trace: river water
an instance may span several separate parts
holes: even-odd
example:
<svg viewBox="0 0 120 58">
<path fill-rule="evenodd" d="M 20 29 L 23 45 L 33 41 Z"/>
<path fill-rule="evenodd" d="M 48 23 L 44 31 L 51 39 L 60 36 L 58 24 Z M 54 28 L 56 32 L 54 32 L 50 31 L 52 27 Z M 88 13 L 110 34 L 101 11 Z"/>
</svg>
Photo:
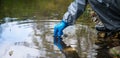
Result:
<svg viewBox="0 0 120 58">
<path fill-rule="evenodd" d="M 54 25 L 61 21 L 56 19 L 61 19 L 65 12 L 68 6 L 73 0 L 0 0 L 0 58 L 65 58 L 65 53 L 61 52 L 58 46 L 54 45 L 53 42 L 53 31 Z M 91 9 L 88 4 L 88 6 L 86 9 L 86 10 L 83 15 L 79 18 L 78 19 L 77 23 L 74 25 L 67 27 L 64 31 L 63 41 L 64 45 L 62 46 L 72 47 L 72 49 L 67 49 L 69 50 L 73 50 L 82 58 L 96 58 L 97 52 L 95 49 L 99 47 L 95 45 L 94 44 L 94 40 L 95 42 L 97 35 L 96 37 L 96 33 L 97 33 L 95 29 L 96 28 L 90 27 L 96 25 L 90 20 L 91 18 Z M 120 54 L 120 47 L 116 49 L 111 50 L 114 51 L 111 53 L 115 54 L 114 57 L 117 54 Z M 101 54 L 103 54 L 106 56 L 106 53 L 103 52 L 104 51 L 103 49 Z M 105 57 L 100 55 L 99 55 L 100 57 L 109 58 L 109 57 Z M 67 58 L 71 57 L 71 55 L 67 55 Z M 81 22 L 78 23 L 78 21 L 79 21 Z M 118 58 L 116 57 L 113 58 Z M 73 58 L 75 58 L 74 56 Z"/>
<path fill-rule="evenodd" d="M 58 23 L 60 21 L 58 20 L 39 20 L 29 19 L 29 18 L 25 20 L 17 20 L 20 18 L 14 18 L 6 17 L 2 19 L 3 21 L 1 22 L 4 22 L 0 24 L 0 52 L 0 58 L 65 58 L 64 54 L 58 49 L 58 47 L 53 44 L 53 31 L 54 25 Z M 74 48 L 75 48 L 79 56 L 83 58 L 94 58 L 97 53 L 96 52 L 93 48 L 94 39 L 96 38 L 96 34 L 95 30 L 85 25 L 77 24 L 70 26 L 65 29 L 64 32 L 67 36 L 63 36 L 63 40 L 65 44 L 69 46 L 69 45 Z"/>
</svg>

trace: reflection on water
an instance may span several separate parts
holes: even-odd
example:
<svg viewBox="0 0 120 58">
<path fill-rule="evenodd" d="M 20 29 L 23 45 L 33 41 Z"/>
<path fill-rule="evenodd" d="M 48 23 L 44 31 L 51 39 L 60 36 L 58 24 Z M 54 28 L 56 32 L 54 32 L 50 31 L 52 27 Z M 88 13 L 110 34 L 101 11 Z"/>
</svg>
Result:
<svg viewBox="0 0 120 58">
<path fill-rule="evenodd" d="M 60 50 L 66 57 L 67 58 L 80 58 L 77 52 L 75 51 L 77 50 L 69 45 L 68 47 L 64 42 L 64 41 L 59 40 L 57 37 L 54 37 L 54 41 L 57 43 L 54 43 Z M 62 38 L 61 37 L 61 39 L 62 39 Z"/>
<path fill-rule="evenodd" d="M 36 58 L 38 57 L 43 58 L 65 58 L 65 57 L 59 50 L 57 46 L 54 46 L 53 41 L 53 28 L 55 24 L 59 22 L 59 21 L 50 20 L 52 21 L 47 20 L 49 21 L 42 20 L 44 21 L 36 20 L 32 20 L 28 19 L 20 21 L 15 20 L 15 22 L 13 19 L 16 19 L 14 18 L 8 18 L 8 17 L 3 19 L 5 23 L 2 23 L 0 26 L 1 31 L 0 32 L 0 51 L 3 51 L 0 53 L 0 57 L 5 58 L 9 58 L 11 57 L 16 58 L 16 57 L 18 58 L 17 56 L 21 56 L 19 58 L 24 58 L 23 57 L 27 58 L 31 57 Z M 67 30 L 69 31 L 65 31 L 65 34 L 68 34 L 68 37 L 66 37 L 62 40 L 68 45 L 70 45 L 75 48 L 78 49 L 77 52 L 80 52 L 80 48 L 81 49 L 78 45 L 81 43 L 79 41 L 78 43 L 78 38 L 76 34 L 76 30 L 79 29 L 75 26 L 71 26 L 66 29 Z M 82 46 L 85 53 L 87 47 L 85 46 L 87 45 L 83 46 Z M 81 41 L 85 41 L 87 40 L 83 37 L 81 37 L 85 39 Z M 14 21 L 12 22 L 10 22 L 12 19 Z M 26 52 L 21 52 L 24 50 Z M 84 42 L 83 43 L 84 45 Z"/>
<path fill-rule="evenodd" d="M 6 20 L 4 24 L 3 22 L 0 26 L 1 31 L 0 34 L 0 44 L 1 48 L 0 51 L 3 51 L 1 52 L 0 53 L 0 58 L 18 58 L 19 55 L 19 58 L 38 58 L 36 57 L 45 58 L 63 58 L 64 56 L 60 54 L 61 52 L 56 48 L 58 47 L 54 47 L 53 42 L 53 36 L 52 38 L 53 34 L 52 36 L 53 27 L 55 23 L 53 22 L 43 22 L 30 20 L 28 19 L 29 20 L 19 21 L 15 21 L 11 22 L 8 20 L 7 22 Z M 9 19 L 7 18 L 6 18 L 4 19 Z"/>
<path fill-rule="evenodd" d="M 5 23 L 2 23 L 0 26 L 0 48 L 1 46 L 0 53 L 0 58 L 65 58 L 64 54 L 68 56 L 65 57 L 67 57 L 69 56 L 65 53 L 61 54 L 63 53 L 58 49 L 58 47 L 53 44 L 53 28 L 55 24 L 59 22 L 60 21 L 54 20 L 32 20 L 28 19 L 20 21 L 14 20 L 12 20 L 12 23 L 10 19 L 14 19 L 12 18 L 7 18 L 7 21 L 5 20 L 6 18 L 4 20 Z M 76 50 L 75 54 L 78 54 L 80 57 L 85 58 L 94 58 L 94 57 L 96 53 L 93 49 L 92 51 L 94 40 L 93 40 L 95 37 L 95 31 L 91 29 L 87 26 L 84 26 L 79 24 L 77 25 L 70 26 L 64 30 L 64 33 L 68 35 L 67 37 L 63 37 L 64 45 L 64 46 L 68 47 L 72 46 L 70 47 L 76 48 L 72 50 Z M 66 49 L 62 51 L 64 52 L 72 49 Z M 13 18 L 16 19 L 18 18 Z"/>
</svg>

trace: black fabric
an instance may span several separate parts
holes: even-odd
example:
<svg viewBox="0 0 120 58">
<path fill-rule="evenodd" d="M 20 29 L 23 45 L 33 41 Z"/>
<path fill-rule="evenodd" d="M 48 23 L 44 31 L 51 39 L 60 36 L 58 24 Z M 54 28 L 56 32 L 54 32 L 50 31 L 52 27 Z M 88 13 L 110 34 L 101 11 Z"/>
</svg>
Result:
<svg viewBox="0 0 120 58">
<path fill-rule="evenodd" d="M 98 0 L 89 0 L 90 5 L 92 6 L 93 10 L 95 10 L 95 11 L 98 15 L 103 23 L 107 29 L 112 30 L 116 30 L 120 29 L 120 0 L 100 0 L 102 1 Z"/>
<path fill-rule="evenodd" d="M 64 20 L 67 24 L 68 22 L 68 25 L 73 25 L 79 16 L 81 16 L 81 15 L 84 11 L 86 7 L 87 4 L 89 3 L 93 9 L 97 14 L 101 20 L 105 27 L 106 28 L 109 30 L 113 30 L 112 31 L 116 30 L 120 30 L 120 0 L 74 0 L 76 1 L 72 2 L 68 8 L 68 11 L 64 14 L 63 18 L 63 22 Z"/>
</svg>

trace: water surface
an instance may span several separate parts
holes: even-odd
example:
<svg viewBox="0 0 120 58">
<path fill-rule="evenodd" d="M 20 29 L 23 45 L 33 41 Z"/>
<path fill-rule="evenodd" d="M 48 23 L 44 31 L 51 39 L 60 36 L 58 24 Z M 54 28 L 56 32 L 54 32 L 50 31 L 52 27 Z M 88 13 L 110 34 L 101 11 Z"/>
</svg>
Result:
<svg viewBox="0 0 120 58">
<path fill-rule="evenodd" d="M 20 20 L 15 20 L 19 18 L 13 18 L 7 17 L 1 20 L 5 21 L 3 22 L 5 23 L 1 23 L 0 28 L 1 29 L 0 36 L 0 45 L 1 47 L 0 51 L 3 51 L 1 52 L 0 53 L 0 58 L 15 58 L 19 56 L 19 58 L 50 58 L 65 58 L 64 54 L 63 54 L 59 51 L 58 47 L 53 44 L 53 29 L 54 25 L 58 23 L 60 21 L 58 20 L 36 20 L 32 19 Z M 94 53 L 91 48 L 92 48 L 93 44 L 91 39 L 95 38 L 95 30 L 91 29 L 89 29 L 89 27 L 84 25 L 76 24 L 77 25 L 70 26 L 64 30 L 64 33 L 67 34 L 67 37 L 63 37 L 63 40 L 65 44 L 69 46 L 70 45 L 77 50 L 77 52 L 81 57 L 92 58 L 95 56 L 90 54 L 93 53 L 94 55 Z"/>
</svg>

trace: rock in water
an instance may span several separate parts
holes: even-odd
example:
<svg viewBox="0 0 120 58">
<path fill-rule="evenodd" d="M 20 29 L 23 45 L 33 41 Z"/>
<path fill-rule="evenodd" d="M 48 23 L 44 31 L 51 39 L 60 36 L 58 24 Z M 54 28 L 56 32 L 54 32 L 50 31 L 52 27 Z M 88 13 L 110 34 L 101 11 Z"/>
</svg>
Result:
<svg viewBox="0 0 120 58">
<path fill-rule="evenodd" d="M 13 50 L 11 50 L 10 52 L 9 50 L 9 55 L 12 56 L 13 54 Z"/>
<path fill-rule="evenodd" d="M 109 51 L 112 56 L 118 58 L 120 58 L 120 46 L 116 47 L 114 47 L 109 50 L 111 51 Z"/>
</svg>

